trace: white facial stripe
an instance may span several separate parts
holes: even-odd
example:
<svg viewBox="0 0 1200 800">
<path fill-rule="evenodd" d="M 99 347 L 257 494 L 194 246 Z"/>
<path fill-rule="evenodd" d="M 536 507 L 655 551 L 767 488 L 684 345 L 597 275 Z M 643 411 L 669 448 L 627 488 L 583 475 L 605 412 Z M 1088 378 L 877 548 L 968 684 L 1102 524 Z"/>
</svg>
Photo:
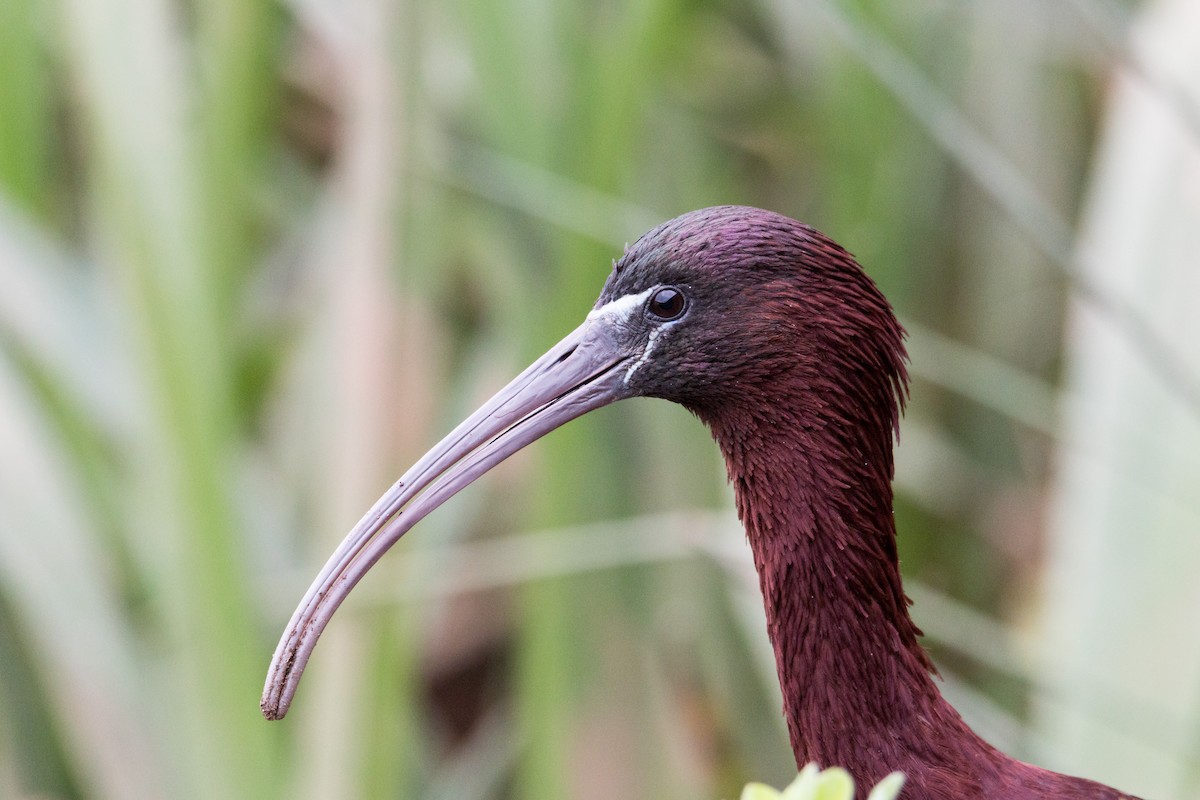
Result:
<svg viewBox="0 0 1200 800">
<path fill-rule="evenodd" d="M 609 302 L 599 308 L 593 310 L 587 316 L 588 321 L 603 318 L 609 318 L 619 323 L 624 323 L 645 304 L 651 294 L 660 289 L 660 286 L 653 286 L 640 293 L 625 295 Z M 634 373 L 650 359 L 659 336 L 673 324 L 670 323 L 653 328 L 649 333 L 646 345 L 640 357 L 629 366 L 622 381 L 627 385 Z"/>
<path fill-rule="evenodd" d="M 652 329 L 650 333 L 644 350 L 640 357 L 627 369 L 623 381 L 627 386 L 632 376 L 651 356 L 657 339 L 668 326 L 663 326 Z"/>
<path fill-rule="evenodd" d="M 637 295 L 626 295 L 611 301 L 600 307 L 589 312 L 586 319 L 590 321 L 602 317 L 616 317 L 622 321 L 627 320 L 633 312 L 645 302 L 653 291 L 659 287 L 652 287 Z"/>
</svg>

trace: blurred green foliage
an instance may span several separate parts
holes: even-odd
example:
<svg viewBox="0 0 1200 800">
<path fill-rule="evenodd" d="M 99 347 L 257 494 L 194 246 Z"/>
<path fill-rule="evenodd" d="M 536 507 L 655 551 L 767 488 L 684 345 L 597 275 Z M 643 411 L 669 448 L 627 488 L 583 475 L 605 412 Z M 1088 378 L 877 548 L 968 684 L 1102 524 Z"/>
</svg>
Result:
<svg viewBox="0 0 1200 800">
<path fill-rule="evenodd" d="M 661 220 L 704 204 L 753 203 L 809 221 L 852 249 L 893 300 L 909 329 L 915 381 L 899 459 L 897 515 L 907 578 L 954 703 L 990 739 L 1020 757 L 1105 777 L 1039 734 L 1038 703 L 1078 704 L 1071 679 L 1042 669 L 1054 644 L 1037 639 L 1038 584 L 1052 535 L 1042 518 L 1056 457 L 1064 311 L 1074 293 L 1098 299 L 1071 263 L 1074 229 L 1113 70 L 1138 68 L 1128 44 L 1134 10 L 1100 0 L 963 2 L 620 0 L 616 2 L 326 0 L 3 0 L 0 24 L 0 796 L 83 798 L 686 798 L 731 796 L 752 776 L 781 782 L 794 773 L 754 580 L 717 454 L 703 429 L 678 408 L 641 400 L 600 411 L 552 435 L 427 520 L 365 581 L 324 636 L 289 719 L 269 725 L 257 713 L 258 692 L 275 639 L 318 564 L 380 491 L 431 442 L 586 313 L 621 246 Z M 1200 706 L 1146 704 L 1134 677 L 1089 695 L 1116 729 L 1198 774 Z M 1162 635 L 1191 636 L 1187 605 Z M 1163 92 L 1187 112 L 1196 86 Z"/>
</svg>

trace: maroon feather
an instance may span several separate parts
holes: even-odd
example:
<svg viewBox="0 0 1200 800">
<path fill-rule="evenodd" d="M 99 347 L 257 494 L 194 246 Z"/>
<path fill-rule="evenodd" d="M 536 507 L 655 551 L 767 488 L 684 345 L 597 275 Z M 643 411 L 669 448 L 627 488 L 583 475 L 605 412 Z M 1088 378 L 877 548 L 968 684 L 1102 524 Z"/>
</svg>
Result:
<svg viewBox="0 0 1200 800">
<path fill-rule="evenodd" d="M 872 785 L 893 770 L 905 772 L 904 800 L 1083 800 L 1115 800 L 1129 796 L 1087 780 L 1057 774 L 1010 758 L 975 735 L 939 692 L 902 589 L 892 505 L 893 443 L 907 390 L 903 333 L 887 300 L 850 254 L 822 234 L 790 219 L 757 209 L 726 207 L 692 212 L 649 233 L 623 257 L 610 284 L 625 270 L 661 270 L 665 261 L 708 270 L 742 296 L 744 314 L 716 320 L 722 351 L 711 356 L 722 377 L 693 395 L 674 387 L 659 393 L 688 405 L 709 427 L 723 454 L 756 565 L 784 700 L 784 712 L 797 762 L 846 767 L 860 785 Z"/>
</svg>

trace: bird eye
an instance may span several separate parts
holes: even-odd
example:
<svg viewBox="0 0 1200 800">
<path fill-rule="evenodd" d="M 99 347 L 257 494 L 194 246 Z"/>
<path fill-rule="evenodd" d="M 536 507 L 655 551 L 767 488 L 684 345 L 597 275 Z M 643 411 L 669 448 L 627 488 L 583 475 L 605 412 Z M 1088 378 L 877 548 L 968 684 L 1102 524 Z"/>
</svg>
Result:
<svg viewBox="0 0 1200 800">
<path fill-rule="evenodd" d="M 683 313 L 687 305 L 686 298 L 680 290 L 670 286 L 659 289 L 649 300 L 648 309 L 653 316 L 661 320 L 667 321 L 679 318 Z"/>
</svg>

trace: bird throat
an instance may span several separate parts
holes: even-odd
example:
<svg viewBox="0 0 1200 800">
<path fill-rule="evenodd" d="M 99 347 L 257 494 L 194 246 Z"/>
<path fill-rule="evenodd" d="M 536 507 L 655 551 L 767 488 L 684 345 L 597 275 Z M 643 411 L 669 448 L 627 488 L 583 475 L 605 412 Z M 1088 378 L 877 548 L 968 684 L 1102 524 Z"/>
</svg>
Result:
<svg viewBox="0 0 1200 800">
<path fill-rule="evenodd" d="M 954 752 L 965 743 L 978 744 L 982 756 L 992 749 L 976 737 L 942 698 L 932 678 L 933 666 L 918 642 L 920 632 L 910 618 L 900 579 L 891 501 L 892 454 L 890 429 L 858 442 L 853 437 L 871 428 L 806 417 L 778 405 L 765 404 L 711 417 L 701 412 L 723 452 L 760 579 L 770 639 L 775 653 L 789 732 L 799 766 L 809 762 L 846 767 L 859 782 L 875 782 L 896 768 L 912 772 L 967 755 Z"/>
</svg>

